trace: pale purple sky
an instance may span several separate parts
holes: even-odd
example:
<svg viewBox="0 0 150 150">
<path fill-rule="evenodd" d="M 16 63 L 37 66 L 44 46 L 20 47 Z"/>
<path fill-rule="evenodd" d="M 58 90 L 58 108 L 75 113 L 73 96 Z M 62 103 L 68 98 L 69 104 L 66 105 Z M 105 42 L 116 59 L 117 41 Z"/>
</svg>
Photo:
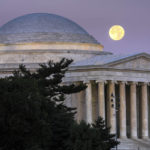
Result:
<svg viewBox="0 0 150 150">
<path fill-rule="evenodd" d="M 104 51 L 109 51 L 115 53 L 127 53 L 146 52 L 150 53 L 150 0 L 0 0 L 0 26 L 12 19 L 25 14 L 43 12 L 47 13 L 51 13 L 63 16 L 68 18 L 74 21 L 80 25 L 85 29 L 99 41 L 104 47 Z M 108 35 L 108 31 L 111 26 L 116 24 L 122 25 L 125 28 L 126 32 L 125 38 L 117 42 L 111 40 Z"/>
</svg>

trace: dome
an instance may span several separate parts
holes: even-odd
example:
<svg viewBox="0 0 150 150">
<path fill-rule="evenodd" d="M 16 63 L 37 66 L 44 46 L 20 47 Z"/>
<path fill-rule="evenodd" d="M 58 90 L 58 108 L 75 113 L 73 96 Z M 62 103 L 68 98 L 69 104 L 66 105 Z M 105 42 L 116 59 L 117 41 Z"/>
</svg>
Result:
<svg viewBox="0 0 150 150">
<path fill-rule="evenodd" d="M 100 43 L 97 42 L 97 40 L 81 27 L 79 25 L 72 21 L 68 19 L 54 14 L 42 13 L 35 13 L 31 14 L 28 14 L 17 18 L 12 20 L 0 27 L 0 50 L 20 50 L 18 51 L 25 50 L 39 50 L 43 49 L 50 50 L 77 50 L 102 51 L 103 47 Z"/>
<path fill-rule="evenodd" d="M 92 36 L 87 33 L 84 29 L 74 22 L 70 20 L 60 16 L 52 14 L 42 13 L 32 13 L 34 14 L 30 14 L 19 17 L 3 25 L 0 29 L 0 34 L 1 38 L 0 39 L 0 43 L 11 43 L 30 42 L 43 42 L 41 41 L 48 42 L 68 42 L 87 43 L 98 43 Z"/>
<path fill-rule="evenodd" d="M 62 33 L 87 34 L 87 32 L 78 25 L 70 20 L 66 19 L 66 18 L 56 15 L 52 14 L 40 13 L 36 13 L 34 14 L 30 14 L 23 16 L 17 18 L 9 22 L 0 28 L 0 33 L 3 34 L 10 34 L 27 33 L 34 33 L 41 32 L 52 33 L 50 32 Z"/>
</svg>

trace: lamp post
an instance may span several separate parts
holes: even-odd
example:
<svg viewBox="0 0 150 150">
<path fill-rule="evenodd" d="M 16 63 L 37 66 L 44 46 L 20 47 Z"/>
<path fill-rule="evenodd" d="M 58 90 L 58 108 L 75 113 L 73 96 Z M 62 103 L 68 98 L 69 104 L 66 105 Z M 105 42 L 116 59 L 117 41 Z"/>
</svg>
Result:
<svg viewBox="0 0 150 150">
<path fill-rule="evenodd" d="M 120 105 L 120 99 L 118 96 L 118 103 L 115 101 L 117 100 L 116 96 L 114 96 L 113 92 L 111 95 L 111 105 L 112 109 L 115 109 L 115 115 L 114 113 L 115 119 L 115 131 L 116 129 L 115 133 L 116 131 L 116 135 L 115 138 L 117 142 L 117 132 L 118 134 L 117 127 L 117 111 L 119 111 Z M 116 150 L 118 149 L 116 144 Z"/>
</svg>

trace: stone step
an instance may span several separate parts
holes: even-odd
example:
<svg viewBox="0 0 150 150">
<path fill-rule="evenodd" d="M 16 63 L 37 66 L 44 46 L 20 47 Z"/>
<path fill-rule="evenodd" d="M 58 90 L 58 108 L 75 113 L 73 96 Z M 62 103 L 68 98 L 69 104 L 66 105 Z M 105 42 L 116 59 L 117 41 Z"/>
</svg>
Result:
<svg viewBox="0 0 150 150">
<path fill-rule="evenodd" d="M 150 150 L 150 140 L 149 139 L 145 140 L 141 139 L 127 139 L 121 140 L 123 139 L 118 139 L 119 142 L 120 140 L 120 146 L 119 144 L 117 150 Z M 111 149 L 114 150 L 116 150 L 116 148 Z"/>
<path fill-rule="evenodd" d="M 137 150 L 137 149 L 125 148 L 120 148 L 122 149 L 118 148 L 117 150 Z M 117 149 L 113 149 L 111 150 L 115 150 Z"/>
</svg>

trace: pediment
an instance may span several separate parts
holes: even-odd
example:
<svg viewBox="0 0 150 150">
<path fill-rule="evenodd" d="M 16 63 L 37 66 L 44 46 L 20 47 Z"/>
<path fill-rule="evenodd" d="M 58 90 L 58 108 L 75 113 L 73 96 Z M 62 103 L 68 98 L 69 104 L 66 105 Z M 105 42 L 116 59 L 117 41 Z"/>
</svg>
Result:
<svg viewBox="0 0 150 150">
<path fill-rule="evenodd" d="M 106 65 L 109 67 L 111 67 L 121 69 L 135 69 L 146 70 L 150 70 L 150 58 L 141 56 L 141 57 L 134 58 L 125 60 L 121 60 L 117 62 L 114 62 Z"/>
</svg>

